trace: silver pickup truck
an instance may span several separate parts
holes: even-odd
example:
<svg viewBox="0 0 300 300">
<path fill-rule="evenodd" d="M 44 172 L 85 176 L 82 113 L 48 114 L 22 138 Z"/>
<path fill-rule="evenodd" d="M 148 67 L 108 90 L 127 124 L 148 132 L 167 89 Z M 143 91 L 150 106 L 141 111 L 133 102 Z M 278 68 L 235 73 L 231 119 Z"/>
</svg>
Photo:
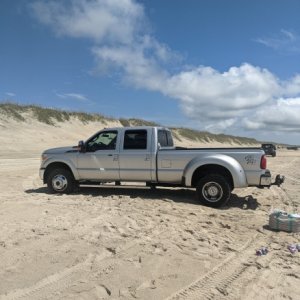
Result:
<svg viewBox="0 0 300 300">
<path fill-rule="evenodd" d="M 280 185 L 285 178 L 277 174 L 275 182 L 271 184 L 271 173 L 266 167 L 266 158 L 263 150 L 259 148 L 206 148 L 192 149 L 180 147 L 174 147 L 171 131 L 163 127 L 144 127 L 133 127 L 111 128 L 99 131 L 85 142 L 80 141 L 78 146 L 49 149 L 43 152 L 41 160 L 40 177 L 47 185 L 50 193 L 70 193 L 81 184 L 101 184 L 114 181 L 118 186 L 122 182 L 144 182 L 149 186 L 179 186 L 196 188 L 197 199 L 203 204 L 214 207 L 224 204 L 230 197 L 233 188 L 243 188 L 251 186 L 262 187 L 269 187 L 273 184 Z"/>
</svg>

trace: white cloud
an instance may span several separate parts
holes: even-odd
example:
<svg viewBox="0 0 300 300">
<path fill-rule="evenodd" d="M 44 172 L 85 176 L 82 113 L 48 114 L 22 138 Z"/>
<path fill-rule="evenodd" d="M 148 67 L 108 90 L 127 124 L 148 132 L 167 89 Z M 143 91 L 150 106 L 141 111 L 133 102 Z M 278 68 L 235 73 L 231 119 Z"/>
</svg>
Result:
<svg viewBox="0 0 300 300">
<path fill-rule="evenodd" d="M 134 1 L 128 0 L 74 0 L 67 3 L 56 1 L 39 1 L 35 2 L 30 6 L 33 12 L 40 22 L 51 26 L 58 35 L 64 35 L 74 37 L 91 38 L 97 42 L 121 42 L 125 44 L 129 44 L 134 40 L 135 36 L 140 29 L 144 16 L 143 7 Z"/>
<path fill-rule="evenodd" d="M 205 126 L 205 130 L 211 132 L 216 133 L 223 132 L 229 127 L 233 126 L 237 121 L 235 118 L 231 118 L 233 119 L 228 119 L 224 121 L 217 122 L 213 124 L 208 124 L 210 125 Z"/>
<path fill-rule="evenodd" d="M 146 57 L 145 53 L 143 48 L 138 45 L 135 45 L 131 47 L 108 47 L 94 48 L 93 52 L 97 59 L 100 68 L 107 65 L 111 67 L 120 68 L 124 73 L 124 80 L 129 84 L 133 85 L 138 88 L 145 88 L 151 90 L 161 90 L 161 84 L 166 80 L 167 76 L 167 71 L 163 70 L 158 64 L 157 60 L 152 57 Z"/>
<path fill-rule="evenodd" d="M 17 95 L 14 93 L 10 92 L 6 92 L 5 94 L 10 97 L 14 97 Z"/>
<path fill-rule="evenodd" d="M 255 41 L 265 46 L 273 49 L 279 51 L 292 54 L 295 53 L 299 53 L 300 51 L 300 39 L 299 35 L 292 31 L 291 31 L 283 29 L 279 33 L 270 37 L 259 38 L 255 39 Z"/>
<path fill-rule="evenodd" d="M 292 78 L 291 79 L 286 81 L 282 83 L 283 86 L 284 96 L 288 97 L 292 97 L 297 96 L 300 94 L 300 75 L 298 74 Z"/>
<path fill-rule="evenodd" d="M 77 93 L 67 93 L 59 94 L 61 93 L 56 93 L 56 96 L 60 97 L 58 98 L 67 99 L 72 99 L 82 102 L 90 102 L 90 100 L 84 95 Z"/>
<path fill-rule="evenodd" d="M 96 59 L 98 70 L 117 70 L 124 82 L 135 87 L 159 92 L 178 101 L 182 110 L 190 119 L 195 121 L 203 128 L 217 132 L 221 132 L 229 128 L 242 128 L 256 130 L 275 128 L 279 131 L 290 131 L 299 130 L 299 122 L 296 115 L 300 115 L 299 107 L 300 87 L 300 74 L 288 80 L 282 81 L 268 70 L 246 63 L 239 66 L 233 66 L 223 73 L 208 66 L 201 66 L 187 67 L 178 64 L 177 69 L 182 68 L 177 73 L 171 72 L 169 66 L 174 61 L 178 62 L 178 55 L 167 46 L 156 40 L 146 27 L 147 21 L 142 5 L 133 0 L 73 0 L 68 7 L 60 2 L 35 2 L 31 7 L 35 15 L 40 21 L 54 29 L 57 34 L 73 37 L 90 38 L 95 42 L 92 53 Z M 298 35 L 282 29 L 280 38 L 266 39 L 260 39 L 256 41 L 269 47 L 280 48 L 288 44 L 295 46 L 299 41 Z M 85 96 L 73 93 L 61 94 L 61 98 L 68 97 L 80 100 L 86 100 Z"/>
<path fill-rule="evenodd" d="M 269 106 L 263 106 L 250 117 L 243 120 L 247 129 L 253 130 L 259 130 L 261 129 L 271 131 L 294 132 L 300 132 L 300 97 L 296 98 L 279 99 L 273 104 Z"/>
<path fill-rule="evenodd" d="M 279 90 L 279 86 L 276 77 L 266 70 L 247 64 L 237 67 L 232 67 L 226 72 L 221 73 L 209 67 L 200 67 L 174 75 L 168 79 L 164 89 L 169 96 L 180 99 L 188 115 L 193 118 L 198 118 L 204 108 L 206 116 L 210 118 L 230 118 L 239 114 L 243 111 L 248 109 L 257 107 L 271 100 Z"/>
</svg>

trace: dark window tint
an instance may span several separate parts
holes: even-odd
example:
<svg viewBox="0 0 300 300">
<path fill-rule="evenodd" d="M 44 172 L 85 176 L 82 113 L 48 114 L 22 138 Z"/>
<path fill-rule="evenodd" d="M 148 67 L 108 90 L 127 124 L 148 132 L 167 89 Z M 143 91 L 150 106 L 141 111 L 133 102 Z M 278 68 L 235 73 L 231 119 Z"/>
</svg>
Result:
<svg viewBox="0 0 300 300">
<path fill-rule="evenodd" d="M 125 132 L 124 141 L 124 148 L 125 150 L 130 149 L 147 149 L 147 131 L 145 130 L 128 130 Z"/>
<path fill-rule="evenodd" d="M 174 144 L 171 132 L 169 131 L 167 131 L 167 135 L 168 145 L 169 147 L 173 147 L 174 145 Z"/>
<path fill-rule="evenodd" d="M 162 130 L 158 130 L 158 143 L 160 143 L 161 147 L 173 147 L 173 141 L 172 136 L 170 131 Z"/>
<path fill-rule="evenodd" d="M 167 147 L 168 145 L 168 143 L 166 131 L 162 130 L 159 130 L 158 133 L 158 143 L 159 143 L 161 147 Z"/>
</svg>

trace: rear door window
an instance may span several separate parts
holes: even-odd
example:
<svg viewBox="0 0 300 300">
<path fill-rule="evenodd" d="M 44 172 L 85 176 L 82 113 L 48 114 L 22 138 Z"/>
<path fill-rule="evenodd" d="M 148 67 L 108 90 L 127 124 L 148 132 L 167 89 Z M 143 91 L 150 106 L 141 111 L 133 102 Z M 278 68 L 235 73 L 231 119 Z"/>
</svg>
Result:
<svg viewBox="0 0 300 300">
<path fill-rule="evenodd" d="M 161 147 L 172 147 L 174 146 L 172 136 L 170 131 L 164 130 L 158 130 L 158 143 L 159 143 Z"/>
<path fill-rule="evenodd" d="M 147 148 L 147 130 L 127 130 L 125 131 L 124 140 L 124 144 L 123 149 L 126 150 L 134 149 L 137 150 L 146 150 Z"/>
<path fill-rule="evenodd" d="M 167 135 L 165 130 L 158 130 L 158 143 L 159 143 L 161 147 L 166 147 L 168 146 L 168 142 Z"/>
</svg>

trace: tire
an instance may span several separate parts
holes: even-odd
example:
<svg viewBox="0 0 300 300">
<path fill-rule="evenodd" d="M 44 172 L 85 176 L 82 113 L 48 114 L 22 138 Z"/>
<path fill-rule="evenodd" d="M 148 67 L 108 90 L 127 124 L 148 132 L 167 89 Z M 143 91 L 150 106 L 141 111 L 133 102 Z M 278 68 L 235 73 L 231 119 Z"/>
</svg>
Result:
<svg viewBox="0 0 300 300">
<path fill-rule="evenodd" d="M 198 201 L 203 204 L 207 206 L 214 207 L 219 207 L 227 202 L 230 198 L 231 194 L 231 190 L 230 185 L 228 181 L 224 176 L 216 174 L 210 174 L 201 178 L 196 186 L 196 190 Z"/>
<path fill-rule="evenodd" d="M 51 171 L 47 179 L 47 185 L 50 192 L 51 193 L 68 194 L 73 192 L 76 185 L 76 183 L 72 173 L 68 170 L 67 169 L 59 168 L 60 169 L 55 169 Z"/>
</svg>

